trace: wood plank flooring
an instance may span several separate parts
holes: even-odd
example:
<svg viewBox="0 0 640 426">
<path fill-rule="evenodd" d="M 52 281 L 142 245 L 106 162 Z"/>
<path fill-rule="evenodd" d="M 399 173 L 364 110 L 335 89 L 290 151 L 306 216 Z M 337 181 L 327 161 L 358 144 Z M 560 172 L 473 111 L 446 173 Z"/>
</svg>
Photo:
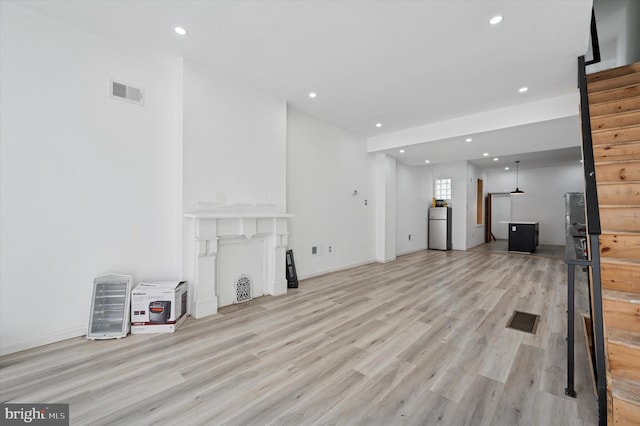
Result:
<svg viewBox="0 0 640 426">
<path fill-rule="evenodd" d="M 542 244 L 538 245 L 533 253 L 510 253 L 508 250 L 508 240 L 502 239 L 496 240 L 488 243 L 484 243 L 468 249 L 470 251 L 489 252 L 493 253 L 514 254 L 519 254 L 529 256 L 553 257 L 559 259 L 564 259 L 565 255 L 565 246 Z"/>
<path fill-rule="evenodd" d="M 71 424 L 112 425 L 469 425 L 596 425 L 597 415 L 580 322 L 576 322 L 576 399 L 563 396 L 566 383 L 566 267 L 561 259 L 476 252 L 420 251 L 386 264 L 371 264 L 302 281 L 299 289 L 290 289 L 286 296 L 260 298 L 242 306 L 226 308 L 219 315 L 199 320 L 189 319 L 175 334 L 137 335 L 113 341 L 91 341 L 79 338 L 0 357 L 0 400 L 4 402 L 70 402 Z M 536 336 L 504 327 L 515 309 L 541 315 Z M 578 310 L 587 311 L 586 274 L 577 270 Z"/>
</svg>

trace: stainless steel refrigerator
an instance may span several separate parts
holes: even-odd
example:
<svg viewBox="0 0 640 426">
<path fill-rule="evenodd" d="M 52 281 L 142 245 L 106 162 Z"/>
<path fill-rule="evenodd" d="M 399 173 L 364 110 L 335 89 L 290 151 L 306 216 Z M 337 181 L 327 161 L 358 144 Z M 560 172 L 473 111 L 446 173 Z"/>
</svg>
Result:
<svg viewBox="0 0 640 426">
<path fill-rule="evenodd" d="M 429 209 L 428 218 L 428 249 L 449 250 L 452 248 L 451 238 L 452 230 L 452 209 L 449 207 L 433 207 Z"/>
</svg>

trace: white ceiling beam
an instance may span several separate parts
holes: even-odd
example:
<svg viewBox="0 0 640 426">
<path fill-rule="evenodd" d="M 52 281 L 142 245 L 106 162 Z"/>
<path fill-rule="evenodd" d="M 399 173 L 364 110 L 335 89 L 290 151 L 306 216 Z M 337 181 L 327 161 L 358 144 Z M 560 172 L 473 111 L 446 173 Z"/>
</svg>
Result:
<svg viewBox="0 0 640 426">
<path fill-rule="evenodd" d="M 579 95 L 577 91 L 574 93 L 533 102 L 521 104 L 511 107 L 492 110 L 476 114 L 464 116 L 449 120 L 432 123 L 367 139 L 367 152 L 374 152 L 408 146 L 457 137 L 465 137 L 480 133 L 578 115 L 579 111 Z"/>
</svg>

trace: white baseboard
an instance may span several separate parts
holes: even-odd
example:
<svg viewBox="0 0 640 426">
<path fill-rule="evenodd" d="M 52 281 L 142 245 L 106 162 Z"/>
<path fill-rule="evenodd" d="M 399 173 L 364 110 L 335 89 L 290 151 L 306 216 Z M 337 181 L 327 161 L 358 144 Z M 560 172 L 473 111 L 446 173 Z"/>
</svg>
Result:
<svg viewBox="0 0 640 426">
<path fill-rule="evenodd" d="M 191 314 L 194 318 L 198 319 L 203 318 L 207 316 L 214 315 L 217 313 L 218 305 L 218 298 L 215 296 L 207 300 L 203 300 L 199 302 L 194 304 L 194 309 Z"/>
<path fill-rule="evenodd" d="M 378 263 L 387 263 L 395 261 L 397 258 L 395 255 L 394 257 L 385 259 L 376 259 L 375 261 Z"/>
<path fill-rule="evenodd" d="M 470 250 L 476 247 L 480 246 L 484 244 L 487 244 L 483 242 L 483 243 L 476 244 L 472 246 L 468 246 L 466 249 L 466 250 Z"/>
<path fill-rule="evenodd" d="M 86 335 L 87 331 L 87 326 L 82 326 L 39 337 L 32 339 L 26 340 L 11 344 L 5 345 L 0 345 L 0 356 L 6 355 L 24 350 L 65 340 Z"/>
<path fill-rule="evenodd" d="M 427 247 L 422 247 L 424 248 L 420 248 L 403 252 L 397 253 L 397 256 L 401 256 L 410 254 L 418 252 L 427 250 Z"/>
<path fill-rule="evenodd" d="M 307 275 L 302 275 L 298 277 L 299 280 L 303 280 L 320 276 L 334 272 L 345 270 L 364 265 L 377 262 L 374 258 L 366 261 L 354 263 L 355 264 L 344 265 L 339 267 L 326 270 Z"/>
</svg>

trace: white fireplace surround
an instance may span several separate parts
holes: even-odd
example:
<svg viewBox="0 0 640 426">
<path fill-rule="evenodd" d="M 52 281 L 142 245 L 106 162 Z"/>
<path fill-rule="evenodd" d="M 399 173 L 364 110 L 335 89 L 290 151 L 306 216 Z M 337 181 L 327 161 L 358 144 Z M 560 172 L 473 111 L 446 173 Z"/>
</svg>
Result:
<svg viewBox="0 0 640 426">
<path fill-rule="evenodd" d="M 188 280 L 190 293 L 188 310 L 194 318 L 200 318 L 217 313 L 218 308 L 235 302 L 230 295 L 234 293 L 234 277 L 241 275 L 250 275 L 255 285 L 256 297 L 266 294 L 275 296 L 287 293 L 287 283 L 285 275 L 285 254 L 288 241 L 287 220 L 294 215 L 283 213 L 189 213 L 185 215 L 183 254 L 183 267 L 184 279 Z"/>
</svg>

